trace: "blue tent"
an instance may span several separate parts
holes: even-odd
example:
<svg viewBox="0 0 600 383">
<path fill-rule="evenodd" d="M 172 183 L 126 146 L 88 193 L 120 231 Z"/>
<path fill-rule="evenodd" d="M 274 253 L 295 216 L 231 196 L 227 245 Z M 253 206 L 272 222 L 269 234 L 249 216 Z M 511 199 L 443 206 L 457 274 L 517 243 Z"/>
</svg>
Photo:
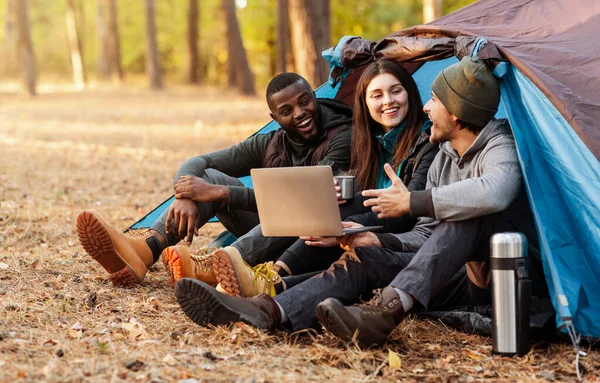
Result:
<svg viewBox="0 0 600 383">
<path fill-rule="evenodd" d="M 507 117 L 513 129 L 526 186 L 539 234 L 545 272 L 555 310 L 557 327 L 569 334 L 576 344 L 576 333 L 600 339 L 600 216 L 600 68 L 600 45 L 596 41 L 600 33 L 600 3 L 596 0 L 481 0 L 429 24 L 404 29 L 373 43 L 356 37 L 346 37 L 322 55 L 331 63 L 331 79 L 318 90 L 319 97 L 333 97 L 350 102 L 354 85 L 364 66 L 374 59 L 385 57 L 402 62 L 413 74 L 424 101 L 429 98 L 432 81 L 439 71 L 465 55 L 475 56 L 489 61 L 501 83 L 502 98 L 499 116 Z M 171 201 L 166 201 L 160 207 L 131 228 L 148 227 Z M 256 134 L 265 133 L 278 127 L 272 121 Z"/>
</svg>

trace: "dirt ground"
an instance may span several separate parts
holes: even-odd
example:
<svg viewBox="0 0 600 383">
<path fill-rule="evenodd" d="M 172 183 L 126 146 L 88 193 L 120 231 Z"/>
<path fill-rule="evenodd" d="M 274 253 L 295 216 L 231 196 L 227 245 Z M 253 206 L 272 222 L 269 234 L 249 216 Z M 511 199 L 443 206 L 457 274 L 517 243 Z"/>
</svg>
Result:
<svg viewBox="0 0 600 383">
<path fill-rule="evenodd" d="M 116 227 L 125 228 L 171 194 L 170 182 L 180 162 L 194 155 L 226 147 L 246 137 L 267 121 L 268 111 L 261 98 L 247 99 L 214 89 L 175 88 L 163 92 L 129 89 L 47 93 L 33 99 L 0 92 L 0 382 L 267 382 L 416 381 L 423 382 L 488 381 L 575 381 L 574 352 L 570 344 L 532 345 L 532 351 L 523 358 L 491 357 L 491 339 L 447 329 L 442 323 L 410 317 L 395 331 L 393 340 L 380 350 L 361 351 L 344 345 L 323 332 L 264 333 L 242 323 L 218 328 L 201 328 L 189 320 L 178 307 L 161 263 L 152 268 L 141 286 L 131 289 L 114 288 L 107 280 L 106 272 L 82 250 L 74 230 L 77 214 L 87 208 L 100 209 Z M 600 382 L 600 358 L 597 347 L 581 360 L 584 381 Z M 192 246 L 200 248 L 222 229 L 219 224 L 208 224 Z M 398 354 L 400 362 L 393 369 L 389 363 L 390 352 Z"/>
</svg>

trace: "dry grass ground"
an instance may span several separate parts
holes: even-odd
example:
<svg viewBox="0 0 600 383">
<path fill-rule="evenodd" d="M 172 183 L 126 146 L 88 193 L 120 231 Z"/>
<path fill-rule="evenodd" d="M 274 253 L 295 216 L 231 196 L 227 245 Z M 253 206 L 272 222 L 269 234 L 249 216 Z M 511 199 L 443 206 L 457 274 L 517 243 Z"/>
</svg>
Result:
<svg viewBox="0 0 600 383">
<path fill-rule="evenodd" d="M 491 339 L 454 331 L 437 322 L 410 318 L 395 332 L 395 339 L 382 350 L 360 351 L 343 345 L 330 335 L 314 332 L 290 333 L 264 333 L 242 323 L 214 329 L 199 328 L 181 312 L 168 285 L 162 263 L 153 267 L 142 285 L 133 289 L 117 289 L 108 283 L 105 272 L 84 253 L 76 238 L 75 221 L 78 212 L 91 207 L 101 210 L 117 227 L 126 227 L 170 194 L 170 180 L 181 161 L 193 155 L 229 146 L 250 134 L 267 119 L 267 110 L 262 100 L 240 98 L 214 90 L 197 91 L 182 89 L 156 93 L 132 90 L 45 94 L 32 99 L 0 94 L 0 345 L 0 382 L 53 382 L 223 382 L 458 381 L 575 381 L 573 350 L 568 344 L 534 345 L 531 353 L 521 359 L 490 357 Z M 599 381 L 600 357 L 595 349 L 583 361 L 586 381 Z M 200 247 L 221 230 L 218 223 L 206 226 L 193 246 Z M 399 353 L 401 366 L 393 369 L 388 366 L 388 350 Z"/>
</svg>

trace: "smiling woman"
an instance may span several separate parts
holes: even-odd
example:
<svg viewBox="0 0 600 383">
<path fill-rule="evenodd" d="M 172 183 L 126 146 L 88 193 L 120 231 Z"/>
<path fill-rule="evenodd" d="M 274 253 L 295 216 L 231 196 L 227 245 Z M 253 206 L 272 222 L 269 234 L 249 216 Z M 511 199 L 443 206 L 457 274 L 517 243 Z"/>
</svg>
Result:
<svg viewBox="0 0 600 383">
<path fill-rule="evenodd" d="M 358 82 L 355 95 L 351 163 L 351 171 L 356 177 L 357 184 L 361 189 L 380 188 L 389 186 L 389 180 L 382 168 L 388 161 L 396 173 L 408 185 L 412 171 L 411 158 L 414 158 L 417 142 L 424 132 L 427 138 L 429 123 L 424 113 L 418 90 L 412 77 L 401 65 L 393 61 L 384 59 L 373 62 L 366 68 Z"/>
<path fill-rule="evenodd" d="M 366 90 L 366 103 L 370 114 L 373 119 L 382 126 L 384 132 L 387 133 L 395 127 L 399 126 L 404 120 L 408 113 L 408 96 L 405 89 L 398 79 L 391 74 L 387 73 L 382 73 L 373 78 Z"/>
</svg>

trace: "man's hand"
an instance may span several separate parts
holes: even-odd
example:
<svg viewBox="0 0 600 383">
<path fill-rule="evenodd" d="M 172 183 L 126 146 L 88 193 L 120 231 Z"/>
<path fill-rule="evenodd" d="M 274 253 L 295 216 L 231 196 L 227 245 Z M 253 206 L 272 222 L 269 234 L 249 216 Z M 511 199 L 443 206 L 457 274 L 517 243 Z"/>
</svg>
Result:
<svg viewBox="0 0 600 383">
<path fill-rule="evenodd" d="M 362 195 L 366 197 L 373 197 L 364 201 L 364 206 L 370 207 L 373 212 L 378 213 L 378 219 L 386 218 L 399 217 L 404 215 L 410 213 L 410 193 L 399 177 L 395 173 L 390 165 L 386 163 L 384 167 L 385 172 L 392 182 L 390 187 L 383 189 L 374 189 L 362 191 Z"/>
<path fill-rule="evenodd" d="M 319 247 L 324 247 L 324 248 L 337 246 L 338 244 L 336 237 L 331 237 L 311 236 L 301 236 L 300 239 L 304 240 L 306 245 L 310 246 Z"/>
<path fill-rule="evenodd" d="M 189 199 L 175 199 L 169 209 L 165 227 L 167 233 L 171 232 L 171 229 L 180 239 L 184 239 L 189 243 L 191 243 L 194 235 L 198 235 L 197 221 L 199 217 L 198 214 L 198 208 L 197 203 Z M 171 227 L 171 222 L 173 223 Z"/>
<path fill-rule="evenodd" d="M 350 235 L 345 235 L 337 238 L 341 248 L 347 251 L 353 249 L 357 247 L 366 246 L 382 246 L 382 245 L 379 239 L 374 233 L 370 232 L 363 232 Z M 364 226 L 354 222 L 342 222 L 343 228 L 359 228 Z"/>
<path fill-rule="evenodd" d="M 175 198 L 178 199 L 187 199 L 199 202 L 211 202 L 216 201 L 227 202 L 228 198 L 228 190 L 227 186 L 210 184 L 200 177 L 185 175 L 179 178 L 174 184 Z"/>
</svg>

